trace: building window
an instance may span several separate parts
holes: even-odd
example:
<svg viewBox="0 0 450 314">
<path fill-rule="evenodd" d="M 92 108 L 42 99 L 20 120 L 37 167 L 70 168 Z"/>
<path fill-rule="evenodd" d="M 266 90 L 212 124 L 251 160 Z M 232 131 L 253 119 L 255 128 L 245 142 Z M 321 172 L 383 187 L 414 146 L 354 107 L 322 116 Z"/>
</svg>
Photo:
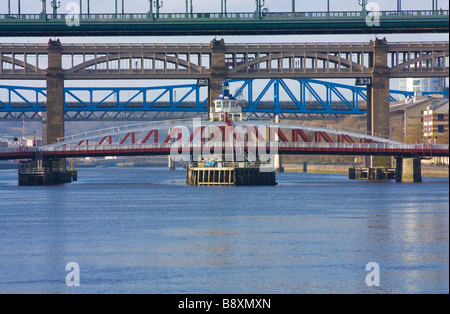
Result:
<svg viewBox="0 0 450 314">
<path fill-rule="evenodd" d="M 444 121 L 444 114 L 438 114 L 438 121 Z"/>
<path fill-rule="evenodd" d="M 438 133 L 444 133 L 444 125 L 438 125 Z"/>
</svg>

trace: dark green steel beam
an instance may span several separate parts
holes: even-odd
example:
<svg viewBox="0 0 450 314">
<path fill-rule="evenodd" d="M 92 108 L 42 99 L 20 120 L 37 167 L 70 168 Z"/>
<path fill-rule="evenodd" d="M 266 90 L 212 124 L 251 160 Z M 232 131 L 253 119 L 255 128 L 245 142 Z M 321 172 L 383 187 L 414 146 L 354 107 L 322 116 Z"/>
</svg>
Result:
<svg viewBox="0 0 450 314">
<path fill-rule="evenodd" d="M 172 15 L 166 14 L 160 14 L 160 18 L 150 19 L 147 14 L 137 14 L 132 16 L 135 18 L 124 18 L 120 15 L 114 14 L 105 15 L 98 14 L 82 15 L 80 26 L 68 27 L 62 14 L 60 19 L 53 19 L 53 15 L 47 14 L 48 20 L 41 19 L 39 15 L 0 15 L 0 37 L 63 36 L 145 36 L 214 35 L 259 35 L 282 34 L 377 34 L 400 33 L 449 33 L 449 10 L 431 14 L 432 11 L 422 11 L 421 15 L 414 14 L 415 10 L 409 13 L 395 11 L 386 16 L 380 16 L 380 27 L 371 27 L 367 25 L 365 16 L 358 12 L 357 16 L 353 11 L 353 16 L 333 16 L 334 12 L 320 12 L 324 14 L 317 17 L 304 16 L 299 11 L 294 18 L 291 13 L 272 13 L 259 19 L 255 19 L 252 14 L 246 13 L 239 15 L 235 13 L 225 14 L 221 13 L 213 14 L 202 13 L 190 14 L 178 13 Z M 109 18 L 96 19 L 92 18 L 102 16 Z"/>
</svg>

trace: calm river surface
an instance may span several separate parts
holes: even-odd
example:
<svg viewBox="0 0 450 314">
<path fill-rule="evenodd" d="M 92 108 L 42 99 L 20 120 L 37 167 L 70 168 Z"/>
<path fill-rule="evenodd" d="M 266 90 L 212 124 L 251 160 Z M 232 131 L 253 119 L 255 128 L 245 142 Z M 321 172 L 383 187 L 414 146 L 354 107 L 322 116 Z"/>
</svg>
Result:
<svg viewBox="0 0 450 314">
<path fill-rule="evenodd" d="M 185 170 L 169 171 L 162 168 L 80 168 L 77 182 L 61 186 L 45 187 L 17 187 L 17 170 L 9 169 L 0 170 L 0 293 L 226 293 L 449 293 L 449 182 L 447 178 L 425 178 L 422 184 L 400 184 L 392 182 L 349 181 L 345 175 L 286 173 L 277 175 L 278 187 L 192 187 L 185 185 Z M 66 286 L 66 264 L 76 262 L 80 268 L 80 287 Z M 380 286 L 371 288 L 366 283 L 366 264 L 376 262 L 380 269 Z"/>
</svg>

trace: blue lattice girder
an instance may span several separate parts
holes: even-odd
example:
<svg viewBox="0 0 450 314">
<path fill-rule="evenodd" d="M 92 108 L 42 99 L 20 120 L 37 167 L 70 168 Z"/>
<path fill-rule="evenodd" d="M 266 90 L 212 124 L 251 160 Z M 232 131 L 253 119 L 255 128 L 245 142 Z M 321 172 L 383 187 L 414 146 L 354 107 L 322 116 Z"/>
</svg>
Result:
<svg viewBox="0 0 450 314">
<path fill-rule="evenodd" d="M 251 79 L 244 80 L 229 80 L 230 86 L 235 92 L 234 97 L 243 102 L 243 111 L 247 113 L 298 114 L 364 114 L 365 110 L 360 108 L 360 101 L 367 101 L 366 88 L 310 79 L 272 79 L 267 82 L 262 82 Z M 66 87 L 64 95 L 64 108 L 66 112 L 94 112 L 98 111 L 119 112 L 155 111 L 164 112 L 207 112 L 209 103 L 207 87 L 199 86 L 195 84 L 143 87 Z M 42 87 L 29 87 L 0 85 L 0 112 L 12 113 L 17 112 L 46 112 L 46 89 Z M 390 98 L 392 102 L 397 101 L 394 96 L 412 97 L 415 93 L 406 91 L 390 90 Z M 424 92 L 423 95 L 436 94 L 435 92 Z M 449 93 L 441 93 L 447 97 Z"/>
</svg>

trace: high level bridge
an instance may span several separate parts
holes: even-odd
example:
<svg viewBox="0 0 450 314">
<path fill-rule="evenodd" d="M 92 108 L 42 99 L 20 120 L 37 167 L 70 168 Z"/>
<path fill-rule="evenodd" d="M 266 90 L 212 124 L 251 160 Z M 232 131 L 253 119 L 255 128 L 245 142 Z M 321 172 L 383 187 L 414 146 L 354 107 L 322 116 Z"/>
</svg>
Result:
<svg viewBox="0 0 450 314">
<path fill-rule="evenodd" d="M 449 75 L 449 42 L 388 43 L 382 40 L 368 43 L 308 43 L 228 44 L 215 40 L 209 44 L 62 44 L 52 41 L 48 44 L 0 44 L 0 78 L 8 80 L 46 80 L 51 64 L 50 57 L 61 66 L 61 74 L 65 80 L 147 79 L 205 79 L 217 73 L 228 79 L 244 79 L 307 78 L 311 79 L 336 78 L 361 78 L 371 76 L 375 67 L 385 67 L 384 72 L 391 78 L 420 77 L 443 77 Z M 375 58 L 383 57 L 382 61 Z"/>
</svg>

